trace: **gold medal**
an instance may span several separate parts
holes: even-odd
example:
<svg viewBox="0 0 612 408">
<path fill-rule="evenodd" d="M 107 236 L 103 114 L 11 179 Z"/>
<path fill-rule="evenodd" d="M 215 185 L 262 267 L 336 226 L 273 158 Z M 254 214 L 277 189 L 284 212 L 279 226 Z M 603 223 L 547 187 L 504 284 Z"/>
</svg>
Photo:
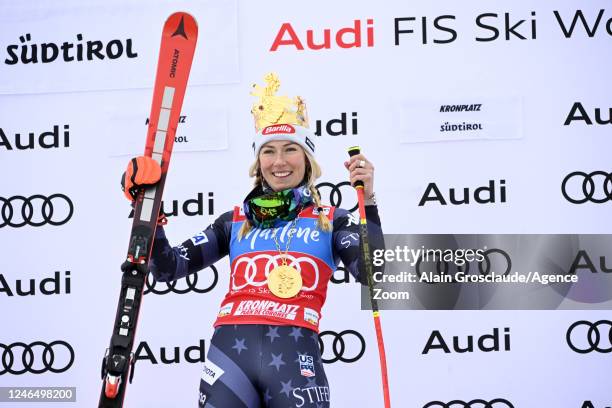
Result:
<svg viewBox="0 0 612 408">
<path fill-rule="evenodd" d="M 302 287 L 302 278 L 299 272 L 294 268 L 285 264 L 283 264 L 274 268 L 268 275 L 267 285 L 271 292 L 276 296 L 280 298 L 292 298 L 298 294 Z"/>
</svg>

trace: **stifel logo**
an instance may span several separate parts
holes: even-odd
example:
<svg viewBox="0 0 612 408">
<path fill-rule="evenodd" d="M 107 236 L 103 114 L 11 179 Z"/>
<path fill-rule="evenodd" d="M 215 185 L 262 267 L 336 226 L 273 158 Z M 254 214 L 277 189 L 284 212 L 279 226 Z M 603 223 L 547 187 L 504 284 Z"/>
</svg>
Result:
<svg viewBox="0 0 612 408">
<path fill-rule="evenodd" d="M 290 125 L 286 124 L 281 124 L 283 125 L 274 125 L 266 127 L 262 132 L 262 135 L 279 134 L 288 134 L 288 133 L 292 134 L 296 132 L 294 127 Z"/>
<path fill-rule="evenodd" d="M 351 48 L 361 48 L 365 40 L 365 47 L 374 47 L 374 20 L 370 18 L 366 20 L 365 31 L 365 38 L 362 38 L 362 20 L 354 20 L 352 26 L 340 28 L 335 33 L 334 38 L 336 46 L 346 49 Z M 303 42 L 291 23 L 283 23 L 278 32 L 269 51 L 277 51 L 280 46 L 293 46 L 297 50 L 302 52 L 305 48 Z M 332 28 L 325 28 L 323 31 L 322 39 L 319 35 L 315 40 L 315 34 L 313 29 L 306 29 L 306 47 L 312 50 L 332 49 Z"/>
</svg>

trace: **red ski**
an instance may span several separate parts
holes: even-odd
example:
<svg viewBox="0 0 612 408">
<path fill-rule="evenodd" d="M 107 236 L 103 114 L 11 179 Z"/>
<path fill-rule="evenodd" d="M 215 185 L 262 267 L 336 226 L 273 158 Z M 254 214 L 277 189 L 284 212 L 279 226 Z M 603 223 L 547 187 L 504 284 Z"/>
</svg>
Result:
<svg viewBox="0 0 612 408">
<path fill-rule="evenodd" d="M 198 29 L 195 19 L 187 13 L 178 12 L 171 15 L 164 24 L 145 148 L 145 155 L 153 158 L 161 165 L 162 173 L 160 181 L 156 185 L 139 191 L 134 207 L 134 216 L 129 243 L 126 262 L 121 267 L 123 274 L 120 295 L 110 345 L 102 362 L 102 373 L 103 384 L 98 408 L 113 408 L 122 407 L 128 382 L 132 381 L 133 373 L 134 357 L 132 352 L 151 251 L 161 204 L 162 195 L 184 96 L 197 40 Z"/>
</svg>

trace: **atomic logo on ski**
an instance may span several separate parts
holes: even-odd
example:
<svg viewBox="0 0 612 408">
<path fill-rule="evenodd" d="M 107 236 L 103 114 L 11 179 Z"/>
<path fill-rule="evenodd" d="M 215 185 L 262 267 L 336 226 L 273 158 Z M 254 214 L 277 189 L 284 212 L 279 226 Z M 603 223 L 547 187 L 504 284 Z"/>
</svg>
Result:
<svg viewBox="0 0 612 408">
<path fill-rule="evenodd" d="M 185 39 L 189 39 L 188 38 L 185 32 L 184 22 L 184 18 L 181 18 L 179 25 L 175 31 L 171 36 L 172 37 L 179 35 L 184 37 Z"/>
</svg>

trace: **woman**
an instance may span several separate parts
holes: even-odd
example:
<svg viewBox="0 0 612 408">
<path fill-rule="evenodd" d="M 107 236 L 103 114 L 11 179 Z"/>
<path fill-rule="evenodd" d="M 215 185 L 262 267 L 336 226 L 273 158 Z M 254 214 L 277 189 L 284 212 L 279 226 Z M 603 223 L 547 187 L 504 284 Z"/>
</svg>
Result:
<svg viewBox="0 0 612 408">
<path fill-rule="evenodd" d="M 358 220 L 345 210 L 321 205 L 314 183 L 322 173 L 314 157 L 313 135 L 305 127 L 290 123 L 277 123 L 261 128 L 254 140 L 255 160 L 250 169 L 250 176 L 255 178 L 255 188 L 247 195 L 242 206 L 223 214 L 211 225 L 177 247 L 170 246 L 162 228 L 157 228 L 150 268 L 157 281 L 172 281 L 206 268 L 229 253 L 231 270 L 230 287 L 220 307 L 200 384 L 199 407 L 229 408 L 282 407 L 330 407 L 330 392 L 321 359 L 317 334 L 328 283 L 340 260 L 361 283 L 367 282 L 360 266 Z M 345 163 L 352 183 L 361 179 L 365 185 L 366 208 L 371 250 L 382 247 L 382 233 L 373 191 L 373 165 L 360 153 Z M 136 167 L 131 162 L 124 178 L 126 195 L 135 183 L 150 184 L 157 181 L 159 174 L 157 163 L 145 157 L 138 157 Z"/>
</svg>

